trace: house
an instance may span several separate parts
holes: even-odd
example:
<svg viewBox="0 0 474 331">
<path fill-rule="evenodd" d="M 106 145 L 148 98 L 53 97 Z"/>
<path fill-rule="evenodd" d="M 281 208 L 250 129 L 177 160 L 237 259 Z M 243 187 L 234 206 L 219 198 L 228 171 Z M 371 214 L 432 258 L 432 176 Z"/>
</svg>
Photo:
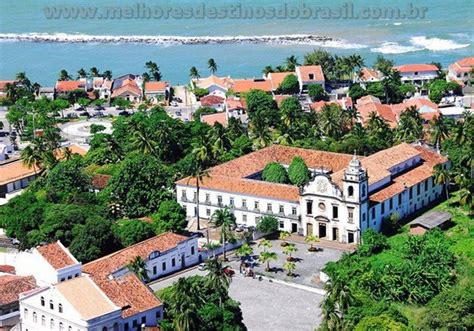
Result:
<svg viewBox="0 0 474 331">
<path fill-rule="evenodd" d="M 159 101 L 168 99 L 170 94 L 170 86 L 168 82 L 160 81 L 153 81 L 151 82 L 147 82 L 145 83 L 145 87 L 144 94 L 146 99 L 151 100 L 154 102 L 158 102 Z"/>
<path fill-rule="evenodd" d="M 53 87 L 40 87 L 38 91 L 38 93 L 37 98 L 42 99 L 40 98 L 45 98 L 50 100 L 54 100 L 55 96 L 55 88 Z"/>
<path fill-rule="evenodd" d="M 275 92 L 278 90 L 281 84 L 287 76 L 294 75 L 296 74 L 293 72 L 274 72 L 268 74 L 268 79 L 270 80 L 271 84 L 272 91 Z"/>
<path fill-rule="evenodd" d="M 17 325 L 20 321 L 19 297 L 22 292 L 30 291 L 38 287 L 33 276 L 20 276 L 0 272 L 0 330 L 5 331 L 10 330 Z"/>
<path fill-rule="evenodd" d="M 83 79 L 79 79 L 81 80 L 69 81 L 57 81 L 55 87 L 56 95 L 59 96 L 65 96 L 69 93 L 73 91 L 80 90 L 86 92 L 88 91 L 88 85 L 87 80 Z"/>
<path fill-rule="evenodd" d="M 315 102 L 309 105 L 310 109 L 317 112 L 321 112 L 324 106 L 332 104 L 335 104 L 341 107 L 342 110 L 351 110 L 353 107 L 353 102 L 351 97 L 343 97 L 343 98 L 333 101 L 321 101 Z"/>
<path fill-rule="evenodd" d="M 224 126 L 224 127 L 227 126 L 228 122 L 228 116 L 226 112 L 219 112 L 217 113 L 211 114 L 201 115 L 201 122 L 205 123 L 211 126 L 214 126 L 216 122 L 217 123 L 218 123 Z"/>
<path fill-rule="evenodd" d="M 358 83 L 364 88 L 366 88 L 368 83 L 380 82 L 381 81 L 383 77 L 382 73 L 375 69 L 370 68 L 366 67 L 363 67 L 360 71 L 360 72 L 355 74 L 355 76 L 353 80 L 354 83 Z"/>
<path fill-rule="evenodd" d="M 111 96 L 111 92 L 113 81 L 102 77 L 94 77 L 92 81 L 93 90 L 97 93 L 99 99 L 109 100 Z"/>
<path fill-rule="evenodd" d="M 407 64 L 405 65 L 397 66 L 392 69 L 399 71 L 401 78 L 402 83 L 411 83 L 415 85 L 420 87 L 430 82 L 438 77 L 439 68 L 435 65 L 431 64 Z"/>
<path fill-rule="evenodd" d="M 318 84 L 325 88 L 325 78 L 323 72 L 322 67 L 318 65 L 313 65 L 309 66 L 296 66 L 296 72 L 298 79 L 300 87 L 300 94 L 308 91 L 308 85 L 313 84 Z"/>
<path fill-rule="evenodd" d="M 35 168 L 29 168 L 23 164 L 23 163 L 20 159 L 16 158 L 17 159 L 11 159 L 0 163 L 0 199 L 7 199 L 17 192 L 28 186 L 36 177 L 41 169 Z"/>
<path fill-rule="evenodd" d="M 43 274 L 49 264 L 57 273 L 76 268 L 74 275 L 63 280 L 58 276 L 50 282 L 45 283 L 39 288 L 20 295 L 20 307 L 22 330 L 79 330 L 83 331 L 108 330 L 136 330 L 142 327 L 154 327 L 163 316 L 163 306 L 150 289 L 133 273 L 128 268 L 128 264 L 139 255 L 145 262 L 150 279 L 155 279 L 199 262 L 197 238 L 184 236 L 172 233 L 164 233 L 83 265 L 74 263 L 76 261 L 67 249 L 58 242 L 35 248 L 43 259 L 39 259 L 35 252 L 23 252 L 22 255 L 28 254 L 37 258 L 37 264 L 28 271 Z M 23 261 L 17 265 L 24 265 Z M 45 266 L 40 266 L 42 262 Z"/>
<path fill-rule="evenodd" d="M 228 114 L 232 117 L 237 117 L 244 114 L 245 110 L 245 106 L 244 102 L 245 102 L 243 99 L 235 97 L 230 97 L 225 99 L 225 107 Z"/>
<path fill-rule="evenodd" d="M 390 105 L 392 112 L 396 115 L 397 121 L 398 121 L 402 112 L 411 107 L 415 107 L 419 112 L 425 123 L 427 123 L 437 117 L 441 114 L 438 105 L 434 103 L 428 99 L 424 98 L 414 98 L 406 100 L 399 104 L 394 104 Z"/>
<path fill-rule="evenodd" d="M 140 77 L 132 74 L 128 74 L 114 79 L 112 86 L 112 91 L 111 98 L 121 98 L 133 102 L 140 102 L 142 99 L 142 91 L 141 89 L 142 81 Z"/>
<path fill-rule="evenodd" d="M 3 97 L 5 97 L 7 93 L 7 86 L 13 84 L 17 83 L 16 82 L 15 80 L 0 80 L 0 98 Z"/>
<path fill-rule="evenodd" d="M 396 128 L 398 120 L 396 116 L 393 112 L 391 106 L 381 103 L 380 99 L 370 95 L 358 98 L 355 106 L 358 111 L 360 116 L 360 120 L 363 125 L 366 125 L 370 118 L 372 113 L 373 113 L 384 119 L 387 124 L 392 128 Z"/>
<path fill-rule="evenodd" d="M 421 235 L 430 230 L 437 228 L 444 229 L 448 227 L 453 216 L 448 212 L 440 211 L 431 211 L 427 213 L 408 223 L 410 230 L 410 234 Z"/>
<path fill-rule="evenodd" d="M 202 107 L 207 107 L 215 109 L 218 111 L 223 111 L 225 107 L 225 99 L 217 95 L 209 95 L 205 96 L 200 99 L 200 103 Z"/>
<path fill-rule="evenodd" d="M 200 200 L 200 216 L 209 219 L 215 210 L 227 206 L 232 209 L 239 225 L 256 226 L 262 216 L 269 215 L 276 217 L 279 222 L 279 229 L 306 236 L 312 234 L 324 239 L 348 243 L 358 243 L 362 232 L 370 228 L 380 232 L 383 219 L 395 213 L 402 217 L 406 217 L 428 205 L 442 195 L 443 187 L 434 183 L 432 176 L 434 165 L 441 164 L 448 167 L 448 159 L 424 147 L 411 145 L 403 143 L 364 158 L 343 154 L 274 145 L 249 154 L 209 169 L 209 177 L 202 178 L 198 198 L 194 179 L 185 178 L 176 182 L 177 200 L 185 209 L 189 218 L 196 215 L 196 199 Z M 307 184 L 301 187 L 285 184 L 272 183 L 261 180 L 261 173 L 269 162 L 278 162 L 287 168 L 295 156 L 302 157 L 311 172 L 311 179 Z"/>
<path fill-rule="evenodd" d="M 450 65 L 448 69 L 447 80 L 453 81 L 464 87 L 470 81 L 474 80 L 474 57 L 468 57 L 461 59 Z"/>
<path fill-rule="evenodd" d="M 214 75 L 210 76 L 206 78 L 191 79 L 191 85 L 193 89 L 196 87 L 203 89 L 207 89 L 210 95 L 216 95 L 225 98 L 226 94 L 233 84 L 233 80 L 229 77 L 218 77 Z"/>
<path fill-rule="evenodd" d="M 251 92 L 249 91 L 253 90 L 261 90 L 270 93 L 272 90 L 272 84 L 270 80 L 262 78 L 254 78 L 252 79 L 238 79 L 234 80 L 233 85 L 233 90 L 238 97 L 243 93 Z"/>
</svg>

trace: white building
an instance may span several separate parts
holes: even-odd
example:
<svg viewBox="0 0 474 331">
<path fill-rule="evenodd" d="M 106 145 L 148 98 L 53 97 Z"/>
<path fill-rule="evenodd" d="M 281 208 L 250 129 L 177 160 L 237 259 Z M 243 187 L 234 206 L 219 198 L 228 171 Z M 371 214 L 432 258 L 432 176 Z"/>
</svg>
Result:
<svg viewBox="0 0 474 331">
<path fill-rule="evenodd" d="M 215 95 L 224 98 L 226 97 L 226 94 L 233 84 L 233 80 L 229 77 L 219 77 L 212 75 L 206 78 L 192 79 L 190 83 L 192 88 L 199 87 L 197 88 L 207 89 L 210 95 Z"/>
<path fill-rule="evenodd" d="M 318 84 L 325 88 L 325 78 L 323 72 L 322 67 L 318 65 L 314 65 L 310 66 L 297 66 L 295 71 L 298 78 L 299 83 L 300 87 L 300 93 L 307 92 L 308 86 L 311 84 Z"/>
<path fill-rule="evenodd" d="M 465 86 L 468 82 L 474 80 L 474 57 L 468 57 L 457 61 L 449 66 L 447 77 L 448 82 L 450 80 L 455 82 L 461 85 L 461 86 Z"/>
<path fill-rule="evenodd" d="M 162 81 L 155 81 L 151 82 L 146 82 L 144 86 L 144 92 L 145 98 L 152 101 L 156 103 L 160 101 L 165 100 L 169 97 L 170 93 L 170 86 L 168 82 Z"/>
<path fill-rule="evenodd" d="M 145 261 L 150 279 L 155 279 L 199 262 L 197 238 L 191 238 L 171 233 L 164 233 L 116 252 L 82 266 L 61 243 L 57 242 L 35 248 L 30 253 L 30 265 L 24 264 L 27 260 L 19 259 L 16 268 L 20 265 L 30 268 L 30 272 L 41 279 L 40 288 L 24 293 L 20 296 L 20 307 L 22 330 L 99 331 L 130 331 L 139 329 L 142 325 L 152 327 L 163 317 L 163 306 L 150 289 L 126 266 L 138 256 Z M 24 273 L 25 269 L 18 272 Z"/>
<path fill-rule="evenodd" d="M 303 235 L 314 234 L 322 238 L 348 243 L 359 242 L 361 232 L 369 228 L 379 231 L 384 218 L 396 213 L 401 217 L 405 217 L 429 204 L 440 197 L 443 188 L 433 183 L 432 172 L 434 165 L 447 163 L 447 159 L 438 154 L 423 147 L 401 144 L 365 158 L 342 154 L 287 147 L 275 145 L 255 152 L 210 169 L 208 177 L 203 177 L 200 183 L 199 202 L 199 217 L 209 218 L 215 210 L 228 205 L 233 211 L 239 225 L 256 226 L 263 215 L 275 216 L 280 222 L 280 229 Z M 311 173 L 311 181 L 303 187 L 266 182 L 260 179 L 262 170 L 270 162 L 277 162 L 287 167 L 295 156 L 303 158 Z M 176 182 L 177 196 L 178 201 L 186 210 L 188 216 L 193 217 L 197 215 L 196 179 L 189 177 Z"/>
<path fill-rule="evenodd" d="M 402 83 L 411 83 L 418 86 L 422 86 L 437 78 L 439 69 L 438 67 L 432 64 L 407 64 L 403 65 L 394 67 L 395 70 L 399 71 L 401 78 Z"/>
</svg>

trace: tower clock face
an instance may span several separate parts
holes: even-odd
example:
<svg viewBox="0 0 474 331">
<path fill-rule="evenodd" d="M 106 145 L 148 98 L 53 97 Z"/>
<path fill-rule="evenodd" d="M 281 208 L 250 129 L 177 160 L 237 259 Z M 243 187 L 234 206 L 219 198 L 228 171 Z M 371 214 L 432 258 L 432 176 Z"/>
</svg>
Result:
<svg viewBox="0 0 474 331">
<path fill-rule="evenodd" d="M 319 179 L 316 183 L 316 187 L 318 192 L 323 193 L 327 191 L 328 185 L 327 181 L 323 179 Z"/>
</svg>

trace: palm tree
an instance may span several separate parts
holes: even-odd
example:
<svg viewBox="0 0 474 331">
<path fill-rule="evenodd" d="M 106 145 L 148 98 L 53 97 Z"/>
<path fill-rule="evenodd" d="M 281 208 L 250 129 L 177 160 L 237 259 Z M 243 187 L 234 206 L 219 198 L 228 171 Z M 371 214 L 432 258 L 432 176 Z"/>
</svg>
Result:
<svg viewBox="0 0 474 331">
<path fill-rule="evenodd" d="M 95 67 L 91 67 L 89 73 L 90 71 L 90 76 L 93 77 L 99 77 L 100 75 L 99 70 Z"/>
<path fill-rule="evenodd" d="M 430 129 L 431 139 L 434 145 L 439 149 L 441 144 L 444 140 L 448 138 L 449 134 L 449 130 L 444 121 L 442 114 L 438 115 L 440 116 L 434 118 L 430 123 Z"/>
<path fill-rule="evenodd" d="M 62 81 L 67 81 L 71 79 L 71 77 L 67 71 L 68 70 L 62 69 L 60 72 L 59 76 L 59 80 Z"/>
<path fill-rule="evenodd" d="M 205 266 L 205 270 L 209 271 L 206 277 L 210 288 L 217 290 L 222 293 L 226 292 L 228 289 L 232 279 L 228 274 L 224 272 L 224 268 L 222 262 L 216 257 L 207 259 Z"/>
<path fill-rule="evenodd" d="M 250 123 L 250 135 L 253 141 L 254 149 L 258 149 L 269 146 L 272 142 L 272 138 L 268 126 L 265 122 L 265 120 L 260 118 L 256 116 Z"/>
<path fill-rule="evenodd" d="M 436 185 L 443 185 L 445 188 L 446 199 L 449 199 L 449 184 L 451 180 L 451 176 L 450 172 L 446 169 L 445 169 L 443 165 L 437 164 L 434 168 L 434 181 Z"/>
<path fill-rule="evenodd" d="M 283 247 L 288 245 L 288 242 L 286 242 L 286 238 L 287 240 L 290 236 L 290 233 L 287 231 L 281 231 L 279 237 L 280 240 L 282 240 L 281 246 L 283 246 Z"/>
<path fill-rule="evenodd" d="M 169 302 L 168 300 L 166 309 L 173 318 L 173 328 L 178 331 L 184 331 L 197 330 L 199 329 L 200 319 L 198 311 L 205 302 L 203 296 L 202 291 L 199 287 L 199 283 L 192 281 L 188 278 L 182 278 L 177 279 L 179 280 L 173 285 Z"/>
<path fill-rule="evenodd" d="M 212 215 L 210 225 L 214 227 L 214 228 L 221 227 L 221 235 L 223 246 L 223 259 L 226 260 L 226 248 L 227 238 L 232 235 L 232 231 L 236 226 L 236 220 L 235 216 L 228 207 L 224 207 L 226 208 L 216 210 Z"/>
<path fill-rule="evenodd" d="M 267 271 L 267 272 L 271 270 L 270 268 L 270 264 L 269 264 L 271 260 L 277 260 L 277 254 L 274 252 L 263 251 L 262 253 L 261 251 L 259 258 L 262 263 L 266 263 L 266 266 L 265 271 Z"/>
<path fill-rule="evenodd" d="M 221 155 L 230 149 L 232 146 L 230 139 L 227 138 L 226 130 L 220 123 L 216 123 L 212 128 L 209 133 L 209 140 L 212 146 L 212 153 L 216 159 Z"/>
<path fill-rule="evenodd" d="M 288 57 L 287 57 L 285 61 L 286 66 L 288 71 L 294 71 L 296 67 L 300 65 L 296 56 L 292 55 Z"/>
<path fill-rule="evenodd" d="M 111 80 L 112 78 L 112 71 L 110 70 L 105 70 L 102 75 L 102 77 L 108 80 Z"/>
<path fill-rule="evenodd" d="M 354 303 L 355 299 L 347 283 L 336 277 L 335 277 L 327 281 L 324 288 L 326 292 L 325 298 L 322 304 L 323 316 L 330 330 L 335 330 L 344 329 L 343 324 L 343 317 L 348 311 L 350 306 Z"/>
<path fill-rule="evenodd" d="M 263 247 L 263 251 L 266 252 L 272 247 L 272 245 L 271 241 L 267 240 L 268 239 L 263 239 L 263 241 L 262 239 L 258 245 L 258 247 Z"/>
<path fill-rule="evenodd" d="M 404 142 L 411 143 L 418 140 L 422 138 L 423 134 L 423 121 L 416 106 L 411 106 L 401 113 L 397 128 L 395 132 L 395 138 L 400 142 Z"/>
<path fill-rule="evenodd" d="M 145 282 L 149 282 L 150 280 L 148 274 L 146 262 L 140 257 L 142 256 L 136 256 L 133 260 L 128 263 L 127 266 L 128 270 L 134 273 L 141 281 Z"/>
<path fill-rule="evenodd" d="M 286 255 L 288 255 L 287 260 L 288 261 L 293 261 L 293 259 L 292 254 L 298 251 L 298 250 L 295 245 L 296 244 L 287 244 L 283 249 L 283 253 Z"/>
<path fill-rule="evenodd" d="M 246 258 L 251 255 L 253 254 L 253 250 L 251 246 L 247 243 L 245 243 L 235 251 L 236 255 L 242 258 Z"/>
<path fill-rule="evenodd" d="M 35 169 L 34 170 L 36 176 L 37 173 L 37 169 L 40 169 L 43 161 L 41 153 L 37 148 L 32 147 L 32 145 L 27 145 L 21 152 L 21 158 L 22 162 L 26 167 Z"/>
<path fill-rule="evenodd" d="M 78 73 L 78 78 L 86 78 L 87 76 L 87 71 L 86 73 L 85 69 L 81 68 L 82 69 L 78 70 L 77 75 Z"/>
<path fill-rule="evenodd" d="M 296 268 L 296 263 L 294 262 L 288 261 L 284 263 L 283 268 L 283 269 L 287 271 L 287 276 L 291 277 L 292 276 L 294 275 L 293 272 Z"/>
<path fill-rule="evenodd" d="M 218 67 L 214 59 L 212 58 L 208 60 L 208 67 L 212 75 L 214 75 L 216 72 Z"/>
<path fill-rule="evenodd" d="M 149 71 L 149 72 L 155 81 L 160 81 L 162 77 L 160 70 L 158 66 L 155 62 L 149 61 L 147 62 L 146 62 L 145 66 Z"/>
<path fill-rule="evenodd" d="M 142 153 L 146 155 L 156 155 L 157 151 L 157 144 L 155 139 L 146 127 L 142 126 L 138 126 L 132 133 L 132 146 L 138 150 Z"/>
<path fill-rule="evenodd" d="M 201 230 L 200 223 L 200 198 L 199 200 L 200 192 L 200 185 L 202 182 L 204 177 L 209 177 L 209 173 L 206 169 L 206 164 L 209 159 L 208 155 L 209 155 L 207 147 L 204 145 L 200 145 L 202 146 L 197 147 L 192 150 L 193 159 L 192 170 L 193 175 L 190 179 L 190 181 L 193 177 L 196 181 L 196 208 L 197 230 Z M 209 242 L 209 235 L 208 238 Z"/>
<path fill-rule="evenodd" d="M 191 67 L 189 75 L 191 79 L 195 80 L 199 80 L 200 76 L 198 69 L 194 66 L 192 67 Z"/>
<path fill-rule="evenodd" d="M 310 246 L 308 250 L 309 251 L 316 251 L 316 248 L 312 245 L 314 244 L 318 242 L 319 242 L 319 237 L 313 234 L 310 234 L 305 237 L 305 242 L 311 245 Z"/>
<path fill-rule="evenodd" d="M 272 66 L 266 66 L 262 71 L 262 72 L 265 76 L 266 78 L 270 73 L 274 72 L 274 70 Z"/>
</svg>

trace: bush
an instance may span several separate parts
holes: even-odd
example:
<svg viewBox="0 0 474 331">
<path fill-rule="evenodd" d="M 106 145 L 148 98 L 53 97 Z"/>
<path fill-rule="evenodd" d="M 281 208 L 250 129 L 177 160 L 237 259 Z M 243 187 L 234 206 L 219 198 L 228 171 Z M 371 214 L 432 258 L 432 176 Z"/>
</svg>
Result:
<svg viewBox="0 0 474 331">
<path fill-rule="evenodd" d="M 263 171 L 262 175 L 262 179 L 265 181 L 277 183 L 289 183 L 288 176 L 286 169 L 280 164 L 275 162 L 271 162 L 266 165 Z"/>
<path fill-rule="evenodd" d="M 307 166 L 304 161 L 301 157 L 294 157 L 288 169 L 288 174 L 290 181 L 293 185 L 301 186 L 305 184 L 309 181 L 309 171 Z"/>
<path fill-rule="evenodd" d="M 354 103 L 360 98 L 367 95 L 367 91 L 364 89 L 358 84 L 354 84 L 350 87 L 349 91 L 349 95 L 352 99 Z"/>
<path fill-rule="evenodd" d="M 320 101 L 325 99 L 327 95 L 324 89 L 321 85 L 317 84 L 310 84 L 308 87 L 308 94 L 310 97 L 312 101 Z"/>
<path fill-rule="evenodd" d="M 138 220 L 124 220 L 114 225 L 113 229 L 114 233 L 119 239 L 122 245 L 122 246 L 126 247 L 142 241 L 152 237 L 155 235 L 154 228 L 151 224 L 144 221 Z"/>
<path fill-rule="evenodd" d="M 93 134 L 106 130 L 106 127 L 100 124 L 91 124 L 90 129 L 90 133 Z"/>
<path fill-rule="evenodd" d="M 269 234 L 277 231 L 279 226 L 279 222 L 278 221 L 275 217 L 271 216 L 265 216 L 261 218 L 256 227 L 257 231 L 258 231 L 265 234 Z"/>
<path fill-rule="evenodd" d="M 209 94 L 209 92 L 208 90 L 204 88 L 200 88 L 196 87 L 193 91 L 194 94 L 198 100 L 203 97 Z"/>
<path fill-rule="evenodd" d="M 363 233 L 362 238 L 362 245 L 359 247 L 358 252 L 361 256 L 368 256 L 379 253 L 385 249 L 389 247 L 386 236 L 380 233 L 375 232 L 373 229 L 368 229 Z"/>
<path fill-rule="evenodd" d="M 392 331 L 401 331 L 407 329 L 405 325 L 392 319 L 392 318 L 385 314 L 377 316 L 372 316 L 363 318 L 355 327 L 355 331 L 375 331 L 379 330 Z"/>
<path fill-rule="evenodd" d="M 293 74 L 289 74 L 291 75 L 286 76 L 281 83 L 278 89 L 280 93 L 285 94 L 297 94 L 299 91 L 299 83 L 298 78 Z"/>
<path fill-rule="evenodd" d="M 170 231 L 173 232 L 180 232 L 184 231 L 187 225 L 186 214 L 185 210 L 174 200 L 162 201 L 158 209 L 158 212 L 152 215 L 153 223 L 155 228 L 155 232 L 158 234 Z"/>
<path fill-rule="evenodd" d="M 389 217 L 385 217 L 382 221 L 382 231 L 385 235 L 390 236 L 400 232 L 401 228 L 400 220 L 401 218 L 399 214 L 395 212 L 396 213 L 392 213 Z"/>
</svg>

